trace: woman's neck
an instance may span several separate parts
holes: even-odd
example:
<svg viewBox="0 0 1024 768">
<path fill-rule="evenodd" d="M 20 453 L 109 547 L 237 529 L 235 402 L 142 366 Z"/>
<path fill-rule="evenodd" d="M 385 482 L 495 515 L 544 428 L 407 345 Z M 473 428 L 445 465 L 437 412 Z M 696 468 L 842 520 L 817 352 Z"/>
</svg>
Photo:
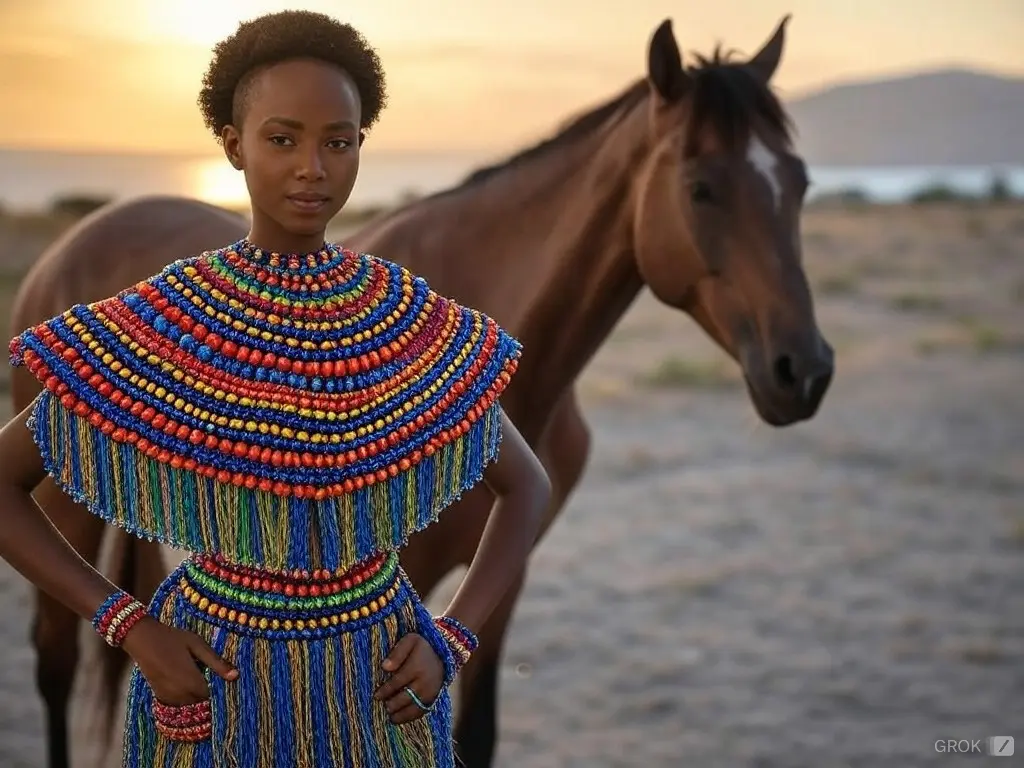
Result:
<svg viewBox="0 0 1024 768">
<path fill-rule="evenodd" d="M 284 255 L 301 255 L 313 253 L 321 250 L 326 242 L 326 230 L 321 230 L 317 232 L 300 234 L 289 232 L 275 222 L 269 225 L 254 216 L 252 224 L 246 238 L 252 245 L 266 252 Z"/>
</svg>

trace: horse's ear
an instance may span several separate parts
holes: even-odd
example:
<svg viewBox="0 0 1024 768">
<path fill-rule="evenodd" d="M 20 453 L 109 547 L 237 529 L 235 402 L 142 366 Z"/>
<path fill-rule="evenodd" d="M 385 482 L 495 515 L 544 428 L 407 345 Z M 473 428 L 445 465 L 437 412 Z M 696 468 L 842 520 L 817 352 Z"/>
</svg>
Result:
<svg viewBox="0 0 1024 768">
<path fill-rule="evenodd" d="M 759 52 L 749 60 L 748 66 L 755 71 L 766 84 L 772 78 L 781 60 L 785 41 L 785 33 L 786 27 L 792 15 L 787 13 L 781 20 L 770 39 L 764 45 Z"/>
<path fill-rule="evenodd" d="M 679 49 L 673 33 L 671 20 L 665 19 L 654 32 L 649 46 L 648 57 L 648 79 L 655 92 L 666 102 L 676 101 L 684 95 L 688 87 L 689 77 L 683 68 Z"/>
</svg>

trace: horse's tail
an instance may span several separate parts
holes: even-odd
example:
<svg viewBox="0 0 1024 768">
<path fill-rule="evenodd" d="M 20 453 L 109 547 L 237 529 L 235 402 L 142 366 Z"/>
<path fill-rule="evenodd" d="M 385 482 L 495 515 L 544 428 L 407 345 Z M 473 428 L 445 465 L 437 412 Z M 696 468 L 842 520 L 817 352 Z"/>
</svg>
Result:
<svg viewBox="0 0 1024 768">
<path fill-rule="evenodd" d="M 110 528 L 111 546 L 109 558 L 109 577 L 112 582 L 130 593 L 145 604 L 149 602 L 159 583 L 166 575 L 160 544 L 136 538 L 121 530 Z M 99 645 L 98 655 L 99 681 L 97 692 L 97 711 L 101 718 L 105 750 L 110 748 L 115 729 L 115 719 L 127 672 L 131 660 L 123 650 L 111 647 L 96 635 L 95 640 Z"/>
</svg>

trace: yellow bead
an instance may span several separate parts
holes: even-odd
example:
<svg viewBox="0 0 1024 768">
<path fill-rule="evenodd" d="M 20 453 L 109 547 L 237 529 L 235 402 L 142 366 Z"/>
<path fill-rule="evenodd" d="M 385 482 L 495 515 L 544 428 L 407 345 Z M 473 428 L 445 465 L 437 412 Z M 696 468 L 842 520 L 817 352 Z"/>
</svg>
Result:
<svg viewBox="0 0 1024 768">
<path fill-rule="evenodd" d="M 297 620 L 294 625 L 295 629 L 298 631 L 302 631 L 306 628 L 306 624 L 304 620 Z M 288 629 L 287 625 L 285 629 Z M 288 623 L 286 620 L 286 625 Z"/>
<path fill-rule="evenodd" d="M 260 618 L 258 623 L 261 630 L 266 630 L 268 627 L 268 620 L 265 618 Z"/>
<path fill-rule="evenodd" d="M 198 607 L 202 610 L 206 610 L 210 604 L 210 601 L 206 597 L 202 597 L 199 602 Z"/>
<path fill-rule="evenodd" d="M 366 617 L 368 616 L 370 612 L 368 607 L 364 605 L 359 608 L 359 612 L 362 617 Z"/>
<path fill-rule="evenodd" d="M 292 621 L 290 619 L 286 619 L 283 623 L 284 628 L 287 632 L 287 630 L 291 630 L 293 627 Z"/>
<path fill-rule="evenodd" d="M 359 611 L 357 610 L 353 610 L 348 613 L 350 620 L 354 621 L 358 619 L 359 619 L 360 615 Z"/>
</svg>

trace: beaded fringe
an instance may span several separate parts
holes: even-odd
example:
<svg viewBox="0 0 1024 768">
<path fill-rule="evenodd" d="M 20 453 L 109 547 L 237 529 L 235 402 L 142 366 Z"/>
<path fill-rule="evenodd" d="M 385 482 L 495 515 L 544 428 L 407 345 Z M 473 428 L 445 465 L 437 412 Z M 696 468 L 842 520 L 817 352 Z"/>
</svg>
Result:
<svg viewBox="0 0 1024 768">
<path fill-rule="evenodd" d="M 52 392 L 42 392 L 29 422 L 47 470 L 64 492 L 102 518 L 134 534 L 192 552 L 221 553 L 232 561 L 275 569 L 345 569 L 378 552 L 402 547 L 410 535 L 434 522 L 440 512 L 481 479 L 485 468 L 498 454 L 501 438 L 501 408 L 492 405 L 463 435 L 397 476 L 345 495 L 320 500 L 282 496 L 225 483 L 148 458 L 130 444 L 117 442 L 66 408 Z"/>
<path fill-rule="evenodd" d="M 380 665 L 398 639 L 431 619 L 403 577 L 389 609 L 370 615 L 368 621 L 334 627 L 326 636 L 275 639 L 256 633 L 241 634 L 216 625 L 197 614 L 184 597 L 179 586 L 186 567 L 182 565 L 163 583 L 152 604 L 149 612 L 163 623 L 196 632 L 240 671 L 239 679 L 230 683 L 208 673 L 213 715 L 212 738 L 197 744 L 168 741 L 157 732 L 152 714 L 153 693 L 137 668 L 133 669 L 127 712 L 123 768 L 149 768 L 157 766 L 197 768 L 454 768 L 450 695 L 445 689 L 430 713 L 413 723 L 397 726 L 389 722 L 383 702 L 373 701 L 374 690 L 385 678 Z"/>
</svg>

